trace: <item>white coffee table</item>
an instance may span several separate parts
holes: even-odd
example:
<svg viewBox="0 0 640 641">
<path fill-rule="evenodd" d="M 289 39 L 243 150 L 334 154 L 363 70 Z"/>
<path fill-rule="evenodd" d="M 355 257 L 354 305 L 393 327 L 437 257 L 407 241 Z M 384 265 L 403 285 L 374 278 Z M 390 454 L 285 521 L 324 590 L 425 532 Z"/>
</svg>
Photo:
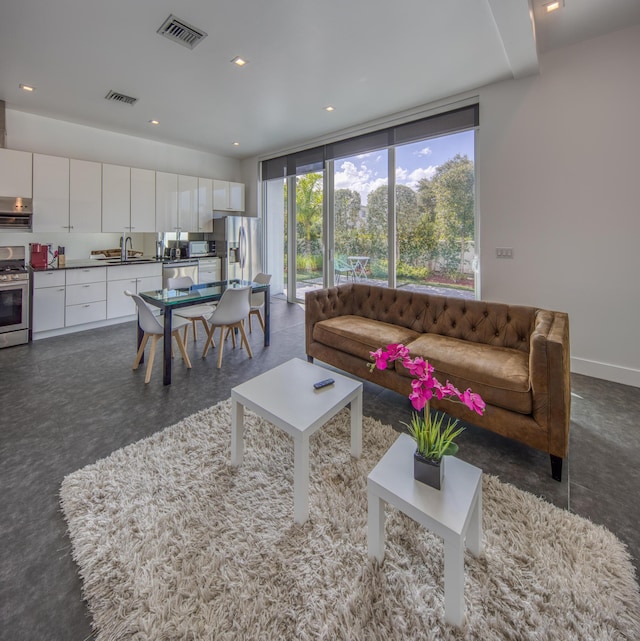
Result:
<svg viewBox="0 0 640 641">
<path fill-rule="evenodd" d="M 444 591 L 445 619 L 448 623 L 459 626 L 464 623 L 464 561 L 465 539 L 467 548 L 476 556 L 482 552 L 482 470 L 452 456 L 447 457 L 442 490 L 437 490 L 413 479 L 413 455 L 416 443 L 407 434 L 401 434 L 368 476 L 368 556 L 383 561 L 385 544 L 385 502 L 392 505 L 411 518 L 444 539 Z"/>
<path fill-rule="evenodd" d="M 309 437 L 350 402 L 351 417 L 351 456 L 360 458 L 362 447 L 362 383 L 314 364 L 297 359 L 293 359 L 232 389 L 231 461 L 232 465 L 241 465 L 243 456 L 243 414 L 246 407 L 288 433 L 294 439 L 294 521 L 303 524 L 309 517 Z M 313 384 L 327 378 L 334 378 L 335 384 L 318 390 L 314 389 Z"/>
</svg>

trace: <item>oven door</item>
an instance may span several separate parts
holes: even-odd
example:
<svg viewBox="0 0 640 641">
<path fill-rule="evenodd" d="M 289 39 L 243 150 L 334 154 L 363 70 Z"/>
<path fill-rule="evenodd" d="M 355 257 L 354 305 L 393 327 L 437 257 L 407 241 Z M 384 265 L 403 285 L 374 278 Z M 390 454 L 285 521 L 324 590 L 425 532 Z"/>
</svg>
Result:
<svg viewBox="0 0 640 641">
<path fill-rule="evenodd" d="M 21 330 L 28 330 L 29 324 L 29 284 L 27 279 L 22 281 L 0 282 L 0 334 L 10 332 Z"/>
</svg>

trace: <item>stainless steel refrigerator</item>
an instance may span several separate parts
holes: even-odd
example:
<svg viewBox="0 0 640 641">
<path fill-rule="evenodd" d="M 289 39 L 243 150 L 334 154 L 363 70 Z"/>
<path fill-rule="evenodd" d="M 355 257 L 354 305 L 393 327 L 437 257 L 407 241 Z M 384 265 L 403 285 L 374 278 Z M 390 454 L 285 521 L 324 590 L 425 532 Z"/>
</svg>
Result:
<svg viewBox="0 0 640 641">
<path fill-rule="evenodd" d="M 262 220 L 258 218 L 253 218 L 237 216 L 226 216 L 213 219 L 213 236 L 216 243 L 216 253 L 222 260 L 222 279 L 234 279 L 250 280 L 258 273 L 263 272 L 262 257 Z"/>
</svg>

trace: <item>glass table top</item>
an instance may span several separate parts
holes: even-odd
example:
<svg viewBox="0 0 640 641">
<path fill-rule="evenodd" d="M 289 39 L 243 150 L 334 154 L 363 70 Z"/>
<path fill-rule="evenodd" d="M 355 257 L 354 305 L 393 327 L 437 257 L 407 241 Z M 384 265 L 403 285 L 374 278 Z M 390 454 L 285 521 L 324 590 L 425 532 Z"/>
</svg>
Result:
<svg viewBox="0 0 640 641">
<path fill-rule="evenodd" d="M 219 299 L 227 288 L 238 288 L 251 286 L 253 292 L 267 291 L 268 285 L 256 283 L 251 281 L 233 280 L 231 281 L 219 281 L 211 283 L 195 284 L 188 288 L 170 289 L 163 289 L 141 292 L 140 295 L 147 302 L 165 307 L 181 306 L 185 304 L 194 304 L 198 302 L 204 302 Z"/>
</svg>

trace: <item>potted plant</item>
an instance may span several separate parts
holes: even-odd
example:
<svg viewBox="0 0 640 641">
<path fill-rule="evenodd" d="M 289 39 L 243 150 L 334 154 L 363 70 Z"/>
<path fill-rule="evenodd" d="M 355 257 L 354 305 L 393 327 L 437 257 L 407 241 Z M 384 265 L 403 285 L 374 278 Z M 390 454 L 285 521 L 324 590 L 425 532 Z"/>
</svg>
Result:
<svg viewBox="0 0 640 641">
<path fill-rule="evenodd" d="M 415 410 L 410 424 L 403 423 L 416 443 L 416 450 L 414 454 L 414 478 L 440 490 L 444 474 L 444 456 L 453 455 L 458 452 L 458 445 L 453 441 L 465 429 L 458 426 L 458 420 L 449 419 L 443 428 L 445 413 L 430 415 L 429 401 L 434 395 L 439 399 L 445 398 L 453 402 L 460 402 L 482 416 L 486 405 L 480 395 L 472 392 L 470 388 L 461 393 L 449 380 L 443 386 L 433 375 L 434 367 L 421 357 L 410 358 L 408 348 L 401 344 L 390 344 L 370 353 L 374 362 L 369 365 L 370 370 L 385 369 L 394 361 L 400 360 L 414 378 L 412 382 L 412 391 L 408 396 Z"/>
</svg>

